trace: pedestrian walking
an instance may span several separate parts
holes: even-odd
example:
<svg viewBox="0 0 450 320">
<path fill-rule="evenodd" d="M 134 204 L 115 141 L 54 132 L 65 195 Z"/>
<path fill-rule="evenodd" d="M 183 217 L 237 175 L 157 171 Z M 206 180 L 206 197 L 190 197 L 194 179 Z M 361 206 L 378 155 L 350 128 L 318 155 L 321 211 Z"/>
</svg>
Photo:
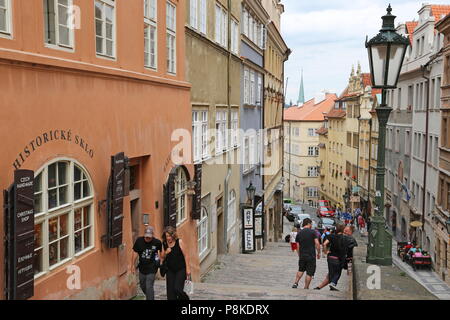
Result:
<svg viewBox="0 0 450 320">
<path fill-rule="evenodd" d="M 337 225 L 335 234 L 332 234 L 328 236 L 324 243 L 324 248 L 327 252 L 327 261 L 328 265 L 330 286 L 330 290 L 335 291 L 339 291 L 336 287 L 341 275 L 343 268 L 345 264 L 346 254 L 346 250 L 343 232 L 345 226 L 341 224 Z"/>
<path fill-rule="evenodd" d="M 292 252 L 296 252 L 297 250 L 297 244 L 296 239 L 297 233 L 297 229 L 295 226 L 292 230 L 292 232 L 290 234 L 290 243 Z"/>
<path fill-rule="evenodd" d="M 145 230 L 144 236 L 136 239 L 133 248 L 134 253 L 133 256 L 133 266 L 138 256 L 139 258 L 139 282 L 142 290 L 146 297 L 146 300 L 154 300 L 154 286 L 155 276 L 159 266 L 162 247 L 161 241 L 155 238 L 154 237 L 154 231 L 153 227 L 147 227 Z"/>
<path fill-rule="evenodd" d="M 319 240 L 316 233 L 312 229 L 312 219 L 307 218 L 302 221 L 303 229 L 297 234 L 296 241 L 298 244 L 297 250 L 299 257 L 299 269 L 296 275 L 296 278 L 292 288 L 297 288 L 299 282 L 306 270 L 307 277 L 306 275 L 304 289 L 308 289 L 316 270 L 316 258 L 320 260 L 320 245 Z"/>
<path fill-rule="evenodd" d="M 346 255 L 346 262 L 343 269 L 347 270 L 347 275 L 351 274 L 350 273 L 350 270 L 349 265 L 353 264 L 353 249 L 358 246 L 358 244 L 355 238 L 353 237 L 354 227 L 350 226 L 348 226 L 344 228 L 344 230 L 343 235 L 344 233 L 345 246 L 347 250 Z"/>
<path fill-rule="evenodd" d="M 162 236 L 164 249 L 162 258 L 164 259 L 167 269 L 166 277 L 167 295 L 167 300 L 189 300 L 189 296 L 184 291 L 184 286 L 185 280 L 191 279 L 190 263 L 189 258 L 189 253 L 185 243 L 177 237 L 176 229 L 170 226 L 165 228 Z"/>
<path fill-rule="evenodd" d="M 354 231 L 354 227 L 350 226 L 346 226 L 344 229 L 344 244 L 347 249 L 346 260 L 346 265 L 344 265 L 344 269 L 348 270 L 347 271 L 347 275 L 350 275 L 348 266 L 350 262 L 351 263 L 352 263 L 353 255 L 353 248 L 357 246 L 357 242 L 356 241 L 353 237 L 352 235 Z M 329 284 L 329 274 L 328 272 L 324 279 L 320 285 L 314 288 L 316 290 L 320 290 Z"/>
<path fill-rule="evenodd" d="M 361 234 L 364 233 L 365 233 L 365 228 L 366 224 L 364 219 L 362 215 L 359 215 L 358 218 L 358 222 L 359 230 Z"/>
</svg>

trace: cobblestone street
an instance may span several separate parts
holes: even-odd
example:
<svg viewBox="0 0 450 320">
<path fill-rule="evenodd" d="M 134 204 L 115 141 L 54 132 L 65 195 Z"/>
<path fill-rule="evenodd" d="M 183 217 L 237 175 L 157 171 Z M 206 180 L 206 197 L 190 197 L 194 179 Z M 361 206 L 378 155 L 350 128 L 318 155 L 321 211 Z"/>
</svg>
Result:
<svg viewBox="0 0 450 320">
<path fill-rule="evenodd" d="M 204 277 L 202 282 L 194 284 L 195 290 L 192 299 L 199 300 L 231 300 L 238 299 L 259 300 L 263 299 L 268 300 L 343 300 L 350 299 L 349 284 L 349 277 L 344 269 L 338 285 L 339 291 L 330 291 L 327 286 L 321 290 L 312 290 L 320 284 L 328 272 L 326 258 L 324 257 L 317 261 L 317 268 L 315 276 L 311 283 L 309 290 L 303 290 L 305 274 L 296 289 L 291 288 L 298 268 L 298 255 L 291 251 L 289 243 L 278 242 L 276 243 L 267 243 L 265 250 L 249 254 L 237 254 L 221 256 L 217 265 Z M 166 289 L 165 280 L 156 280 L 155 285 L 156 300 L 166 299 Z M 285 221 L 284 236 L 293 224 Z M 141 293 L 136 299 L 143 299 Z"/>
</svg>

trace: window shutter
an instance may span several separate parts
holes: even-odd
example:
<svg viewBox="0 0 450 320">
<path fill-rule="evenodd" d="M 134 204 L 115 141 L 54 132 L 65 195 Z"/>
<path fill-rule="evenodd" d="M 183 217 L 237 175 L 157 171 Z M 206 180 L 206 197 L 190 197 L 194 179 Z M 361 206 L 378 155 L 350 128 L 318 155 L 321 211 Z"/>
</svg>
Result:
<svg viewBox="0 0 450 320">
<path fill-rule="evenodd" d="M 196 183 L 195 190 L 195 194 L 193 198 L 193 202 L 192 217 L 193 220 L 197 220 L 201 219 L 201 188 L 202 168 L 202 164 L 198 164 L 194 165 L 194 172 L 195 170 L 194 180 Z"/>
<path fill-rule="evenodd" d="M 108 242 L 110 248 L 117 248 L 122 244 L 123 226 L 123 200 L 125 188 L 124 186 L 125 180 L 125 156 L 123 152 L 111 157 L 111 175 L 108 184 Z"/>
<path fill-rule="evenodd" d="M 164 188 L 164 222 L 165 226 L 169 226 L 176 227 L 177 221 L 176 203 L 175 192 L 175 183 L 176 173 L 175 175 L 176 170 L 173 170 L 169 175 L 168 180 Z"/>
</svg>

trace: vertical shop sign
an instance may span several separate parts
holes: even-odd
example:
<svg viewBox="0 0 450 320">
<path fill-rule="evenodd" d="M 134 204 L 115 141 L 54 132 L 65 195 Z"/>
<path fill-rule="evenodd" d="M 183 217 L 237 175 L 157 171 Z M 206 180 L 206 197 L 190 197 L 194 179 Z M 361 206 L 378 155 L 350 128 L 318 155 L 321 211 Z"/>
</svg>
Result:
<svg viewBox="0 0 450 320">
<path fill-rule="evenodd" d="M 33 264 L 34 258 L 34 172 L 30 170 L 15 170 L 14 175 L 14 183 L 9 189 L 4 191 L 4 206 L 5 228 L 6 241 L 5 242 L 5 292 L 7 300 L 24 300 L 34 296 L 34 268 Z"/>
<path fill-rule="evenodd" d="M 242 210 L 243 232 L 243 253 L 254 252 L 255 250 L 255 232 L 254 209 L 252 208 L 243 208 Z"/>
<path fill-rule="evenodd" d="M 108 242 L 110 248 L 117 248 L 122 244 L 123 226 L 123 200 L 125 189 L 124 182 L 125 184 L 125 156 L 123 152 L 111 157 L 111 173 L 108 190 Z"/>
<path fill-rule="evenodd" d="M 202 164 L 195 164 L 197 165 L 194 165 L 195 176 L 194 174 L 195 188 L 195 194 L 193 198 L 193 202 L 192 219 L 195 220 L 199 220 L 201 217 L 201 201 L 202 197 L 201 192 L 202 170 Z"/>
</svg>

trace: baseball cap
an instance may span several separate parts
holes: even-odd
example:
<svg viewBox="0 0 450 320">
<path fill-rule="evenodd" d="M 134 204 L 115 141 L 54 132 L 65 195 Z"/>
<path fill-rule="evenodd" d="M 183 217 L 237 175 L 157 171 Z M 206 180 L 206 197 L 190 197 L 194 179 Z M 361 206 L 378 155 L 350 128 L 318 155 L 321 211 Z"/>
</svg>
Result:
<svg viewBox="0 0 450 320">
<path fill-rule="evenodd" d="M 145 230 L 144 237 L 153 237 L 154 233 L 154 231 L 153 227 L 147 227 Z"/>
</svg>

